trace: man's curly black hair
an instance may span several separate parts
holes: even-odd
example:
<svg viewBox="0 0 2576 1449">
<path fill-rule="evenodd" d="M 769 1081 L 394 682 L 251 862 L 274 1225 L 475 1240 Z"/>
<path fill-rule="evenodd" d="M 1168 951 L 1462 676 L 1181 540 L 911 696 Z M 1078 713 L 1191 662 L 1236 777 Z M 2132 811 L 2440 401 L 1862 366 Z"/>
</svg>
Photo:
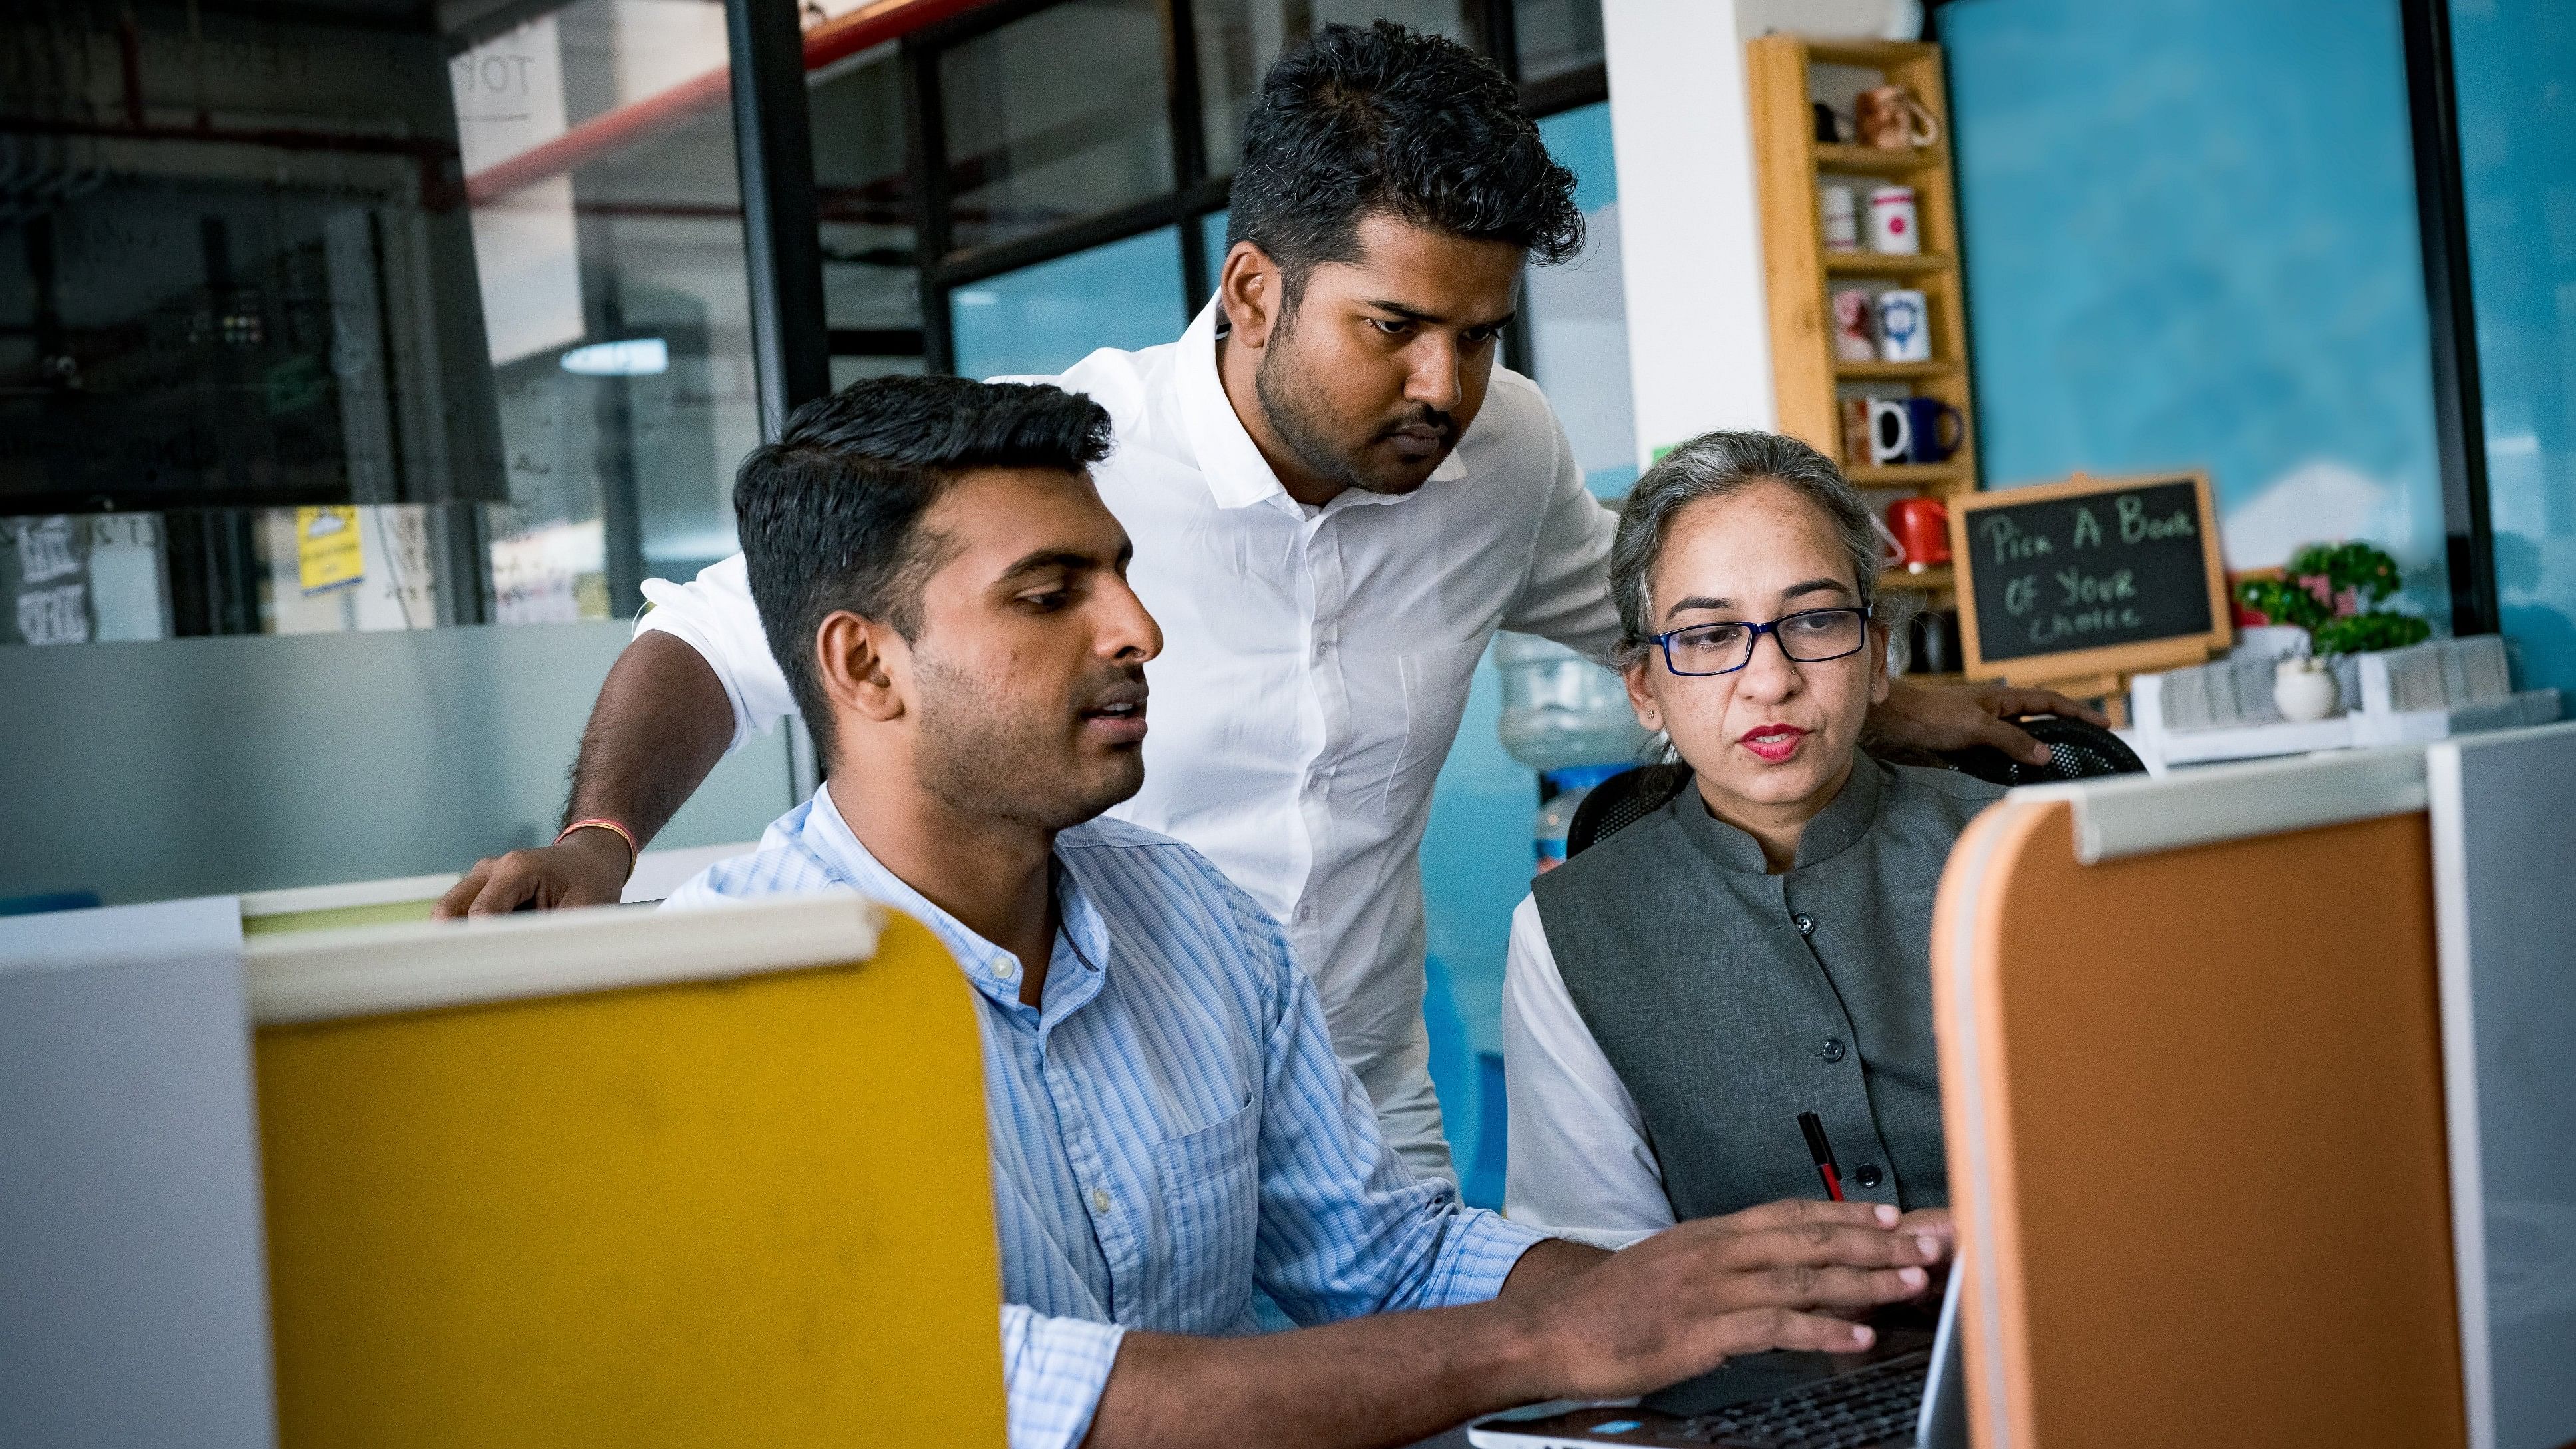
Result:
<svg viewBox="0 0 2576 1449">
<path fill-rule="evenodd" d="M 1513 84 L 1494 64 L 1456 42 L 1380 19 L 1367 27 L 1333 23 L 1282 56 L 1269 69 L 1247 120 L 1242 157 L 1232 188 L 1227 244 L 1250 240 L 1277 262 L 1291 309 L 1313 265 L 1357 259 L 1361 218 L 1381 213 L 1422 229 L 1522 247 L 1534 262 L 1553 263 L 1575 256 L 1584 242 L 1584 221 L 1574 202 L 1575 176 L 1549 155 Z"/>
</svg>

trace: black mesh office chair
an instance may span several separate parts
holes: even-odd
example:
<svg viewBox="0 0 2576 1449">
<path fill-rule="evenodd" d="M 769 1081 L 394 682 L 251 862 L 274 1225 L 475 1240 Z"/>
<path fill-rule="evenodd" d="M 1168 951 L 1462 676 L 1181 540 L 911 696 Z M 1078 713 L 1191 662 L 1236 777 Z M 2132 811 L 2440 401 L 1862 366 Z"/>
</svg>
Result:
<svg viewBox="0 0 2576 1449">
<path fill-rule="evenodd" d="M 2114 732 L 2079 719 L 2044 714 L 2017 720 L 2020 727 L 2049 748 L 2053 761 L 2045 767 L 2023 763 L 1992 747 L 1980 747 L 1940 757 L 1942 765 L 1999 785 L 2012 786 L 2069 781 L 2121 774 L 2145 773 L 2147 767 Z"/>
<path fill-rule="evenodd" d="M 2075 719 L 2050 715 L 2018 719 L 2020 727 L 2049 747 L 2053 761 L 2046 767 L 2025 764 L 1991 747 L 1923 757 L 1923 761 L 2005 786 L 2058 782 L 2146 771 L 2138 757 L 2112 731 Z M 1667 763 L 1636 767 L 1602 781 L 1581 803 L 1567 829 L 1568 859 L 1661 808 L 1687 787 L 1691 777 L 1686 765 Z"/>
<path fill-rule="evenodd" d="M 1569 859 L 1599 840 L 1614 834 L 1661 808 L 1683 790 L 1692 779 L 1690 768 L 1677 762 L 1638 766 L 1599 782 L 1579 805 L 1567 828 L 1567 855 Z"/>
</svg>

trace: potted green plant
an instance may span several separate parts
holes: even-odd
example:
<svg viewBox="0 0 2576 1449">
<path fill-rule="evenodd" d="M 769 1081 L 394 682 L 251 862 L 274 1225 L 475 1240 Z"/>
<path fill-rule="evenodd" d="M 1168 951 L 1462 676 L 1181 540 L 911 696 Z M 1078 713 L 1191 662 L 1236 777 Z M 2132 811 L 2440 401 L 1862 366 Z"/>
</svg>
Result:
<svg viewBox="0 0 2576 1449">
<path fill-rule="evenodd" d="M 2422 643 L 2431 634 L 2430 624 L 2418 617 L 2376 607 L 2399 591 L 2401 570 L 2389 553 L 2363 540 L 2304 546 L 2290 558 L 2281 577 L 2244 580 L 2237 585 L 2237 599 L 2275 624 L 2299 627 L 2308 638 L 2306 652 L 2282 659 L 2276 667 L 2274 699 L 2285 718 L 2300 721 L 2322 719 L 2336 712 L 2341 700 L 2333 663 L 2340 656 Z"/>
</svg>

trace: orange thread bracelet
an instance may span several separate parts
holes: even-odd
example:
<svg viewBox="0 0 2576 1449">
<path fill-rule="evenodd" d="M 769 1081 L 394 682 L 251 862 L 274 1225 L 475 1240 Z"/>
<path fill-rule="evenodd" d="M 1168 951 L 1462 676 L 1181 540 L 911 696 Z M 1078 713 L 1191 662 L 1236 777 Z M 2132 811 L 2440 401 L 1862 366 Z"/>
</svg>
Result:
<svg viewBox="0 0 2576 1449">
<path fill-rule="evenodd" d="M 554 843 L 560 844 L 575 832 L 587 828 L 597 828 L 612 832 L 628 845 L 630 856 L 629 869 L 631 873 L 640 854 L 640 848 L 631 832 L 623 825 L 613 820 L 602 818 L 588 818 L 571 822 L 559 833 Z"/>
</svg>

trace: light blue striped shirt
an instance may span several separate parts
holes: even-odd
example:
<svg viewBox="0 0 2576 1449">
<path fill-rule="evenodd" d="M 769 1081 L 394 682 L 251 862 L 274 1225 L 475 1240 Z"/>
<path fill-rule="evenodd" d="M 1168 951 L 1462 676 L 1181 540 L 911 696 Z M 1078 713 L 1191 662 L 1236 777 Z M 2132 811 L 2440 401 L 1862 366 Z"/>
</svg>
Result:
<svg viewBox="0 0 2576 1449">
<path fill-rule="evenodd" d="M 978 1000 L 1003 1293 L 1000 1325 L 1013 1449 L 1065 1449 L 1084 1438 L 1125 1328 L 1203 1335 L 1252 1334 L 1256 1286 L 1298 1324 L 1490 1299 L 1536 1234 L 1459 1203 L 1446 1182 L 1417 1180 L 1382 1140 L 1365 1094 L 1334 1055 L 1318 998 L 1276 923 L 1194 849 L 1167 837 L 1104 817 L 1060 834 L 1055 847 L 1061 920 L 1040 1009 L 1021 1005 L 1019 961 L 970 931 L 881 866 L 848 828 L 825 790 L 769 827 L 756 853 L 715 865 L 671 895 L 672 908 L 788 893 L 851 889 L 921 919 L 953 954 Z"/>
</svg>

